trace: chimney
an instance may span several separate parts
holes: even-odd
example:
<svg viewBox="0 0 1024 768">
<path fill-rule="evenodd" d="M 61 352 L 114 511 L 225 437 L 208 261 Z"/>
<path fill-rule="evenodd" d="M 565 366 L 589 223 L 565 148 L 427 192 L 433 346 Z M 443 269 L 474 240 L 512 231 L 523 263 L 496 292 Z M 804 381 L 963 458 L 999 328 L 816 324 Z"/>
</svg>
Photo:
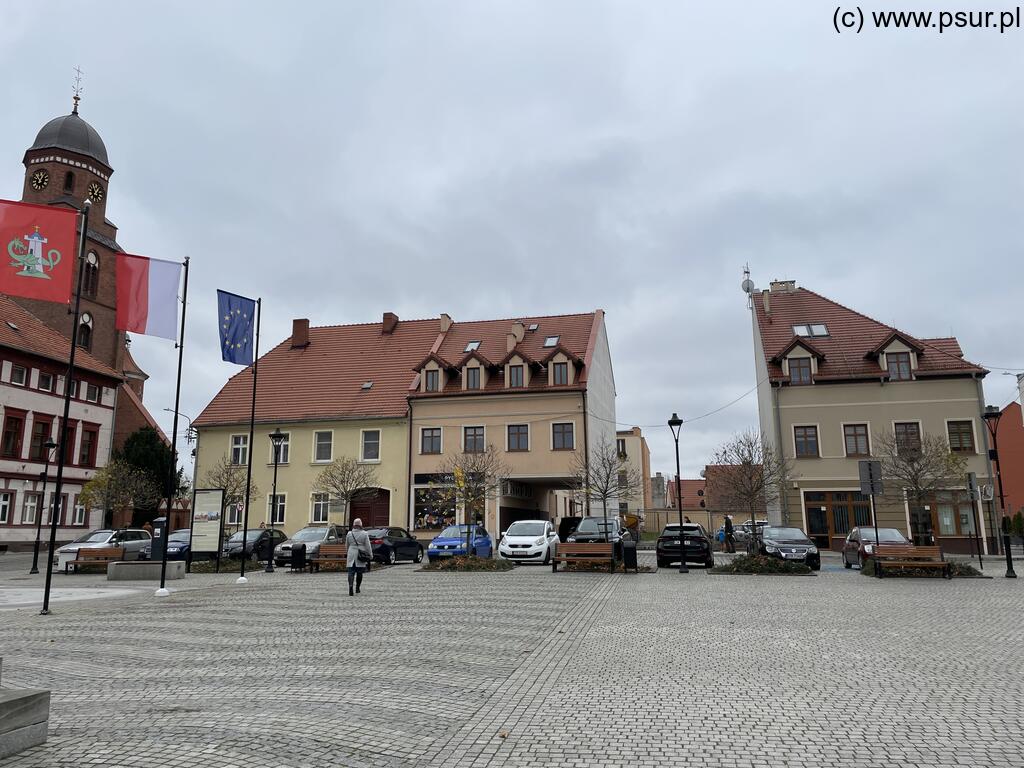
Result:
<svg viewBox="0 0 1024 768">
<path fill-rule="evenodd" d="M 506 351 L 511 352 L 516 346 L 518 342 L 514 333 L 508 333 L 506 337 Z"/>
<path fill-rule="evenodd" d="M 522 341 L 525 335 L 525 326 L 522 321 L 515 321 L 512 325 L 511 333 L 516 339 L 517 343 Z"/>
<path fill-rule="evenodd" d="M 385 312 L 383 315 L 381 332 L 385 335 L 392 334 L 398 323 L 399 319 L 397 315 L 391 312 Z"/>
<path fill-rule="evenodd" d="M 767 291 L 762 291 L 762 295 L 764 311 L 765 313 L 770 315 L 770 292 L 766 290 Z"/>
<path fill-rule="evenodd" d="M 773 280 L 770 284 L 770 291 L 774 293 L 785 293 L 794 292 L 796 289 L 796 280 Z"/>
<path fill-rule="evenodd" d="M 440 317 L 440 333 L 444 334 L 449 330 L 453 323 L 453 321 L 450 315 L 446 313 L 442 313 Z"/>
<path fill-rule="evenodd" d="M 309 345 L 309 319 L 293 319 L 293 327 L 291 339 L 291 349 L 304 348 Z"/>
</svg>

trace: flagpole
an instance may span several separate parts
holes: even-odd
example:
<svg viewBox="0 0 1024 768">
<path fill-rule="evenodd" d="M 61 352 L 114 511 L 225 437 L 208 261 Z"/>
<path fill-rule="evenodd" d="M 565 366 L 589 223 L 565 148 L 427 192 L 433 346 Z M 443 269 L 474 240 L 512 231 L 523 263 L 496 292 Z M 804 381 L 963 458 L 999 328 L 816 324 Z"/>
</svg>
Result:
<svg viewBox="0 0 1024 768">
<path fill-rule="evenodd" d="M 160 597 L 169 596 L 169 592 L 165 587 L 173 498 L 177 490 L 177 460 L 176 443 L 180 402 L 180 392 L 186 320 L 189 265 L 190 258 L 186 257 L 183 263 L 184 271 L 184 284 L 182 298 L 182 307 L 180 336 L 178 344 L 178 363 L 171 444 L 172 458 L 168 482 L 167 515 L 164 530 L 163 553 L 161 567 L 160 586 L 154 595 Z"/>
<path fill-rule="evenodd" d="M 83 279 L 89 215 L 92 202 L 86 198 L 81 211 L 81 231 L 77 261 L 78 271 L 75 295 L 70 349 L 67 373 L 65 377 L 63 415 L 59 432 L 58 462 L 55 481 L 54 500 L 51 507 L 50 533 L 43 603 L 40 615 L 49 615 L 49 604 L 53 567 L 52 559 L 54 553 L 58 524 L 63 509 L 61 504 L 68 432 L 71 397 L 71 387 L 74 380 L 75 361 L 79 328 L 81 291 Z M 42 507 L 46 509 L 45 498 Z"/>
<path fill-rule="evenodd" d="M 253 381 L 251 407 L 250 427 L 248 445 L 248 456 L 243 517 L 243 534 L 241 552 L 240 576 L 236 582 L 241 584 L 248 583 L 245 575 L 247 535 L 248 531 L 248 520 L 250 505 L 250 495 L 252 468 L 254 452 L 254 428 L 256 404 L 260 325 L 261 317 L 261 298 L 257 298 L 256 303 L 257 312 L 256 317 L 255 348 L 253 359 Z M 253 550 L 255 554 L 255 543 Z"/>
</svg>

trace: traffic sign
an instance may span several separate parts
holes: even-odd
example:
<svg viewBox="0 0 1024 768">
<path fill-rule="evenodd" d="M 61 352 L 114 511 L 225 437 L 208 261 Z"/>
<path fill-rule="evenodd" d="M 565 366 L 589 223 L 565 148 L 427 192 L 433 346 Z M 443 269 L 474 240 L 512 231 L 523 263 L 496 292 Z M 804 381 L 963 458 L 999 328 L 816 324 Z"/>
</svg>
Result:
<svg viewBox="0 0 1024 768">
<path fill-rule="evenodd" d="M 858 462 L 860 485 L 860 492 L 864 495 L 877 495 L 883 493 L 883 488 L 881 472 L 881 465 L 880 461 L 870 460 L 861 460 Z"/>
</svg>

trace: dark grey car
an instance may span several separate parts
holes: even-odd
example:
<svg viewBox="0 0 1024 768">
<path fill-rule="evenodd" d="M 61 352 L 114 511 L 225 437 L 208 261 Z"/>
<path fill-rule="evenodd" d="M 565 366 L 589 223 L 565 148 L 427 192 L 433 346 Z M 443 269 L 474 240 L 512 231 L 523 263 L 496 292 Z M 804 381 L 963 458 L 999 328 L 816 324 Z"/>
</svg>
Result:
<svg viewBox="0 0 1024 768">
<path fill-rule="evenodd" d="M 294 545 L 305 544 L 307 560 L 317 556 L 321 544 L 337 544 L 341 542 L 343 536 L 342 529 L 334 525 L 319 526 L 308 526 L 295 533 L 292 537 L 275 547 L 274 554 L 275 564 L 279 567 L 289 565 L 291 561 L 291 550 Z"/>
</svg>

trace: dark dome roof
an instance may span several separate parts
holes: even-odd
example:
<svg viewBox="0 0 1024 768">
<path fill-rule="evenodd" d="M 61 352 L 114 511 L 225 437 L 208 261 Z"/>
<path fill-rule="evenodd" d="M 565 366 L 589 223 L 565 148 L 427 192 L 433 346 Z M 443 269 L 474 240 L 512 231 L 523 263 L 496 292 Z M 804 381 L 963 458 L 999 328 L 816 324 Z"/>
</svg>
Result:
<svg viewBox="0 0 1024 768">
<path fill-rule="evenodd" d="M 97 131 L 76 113 L 51 119 L 39 132 L 34 143 L 27 151 L 56 148 L 78 153 L 92 158 L 110 168 L 105 146 Z"/>
</svg>

